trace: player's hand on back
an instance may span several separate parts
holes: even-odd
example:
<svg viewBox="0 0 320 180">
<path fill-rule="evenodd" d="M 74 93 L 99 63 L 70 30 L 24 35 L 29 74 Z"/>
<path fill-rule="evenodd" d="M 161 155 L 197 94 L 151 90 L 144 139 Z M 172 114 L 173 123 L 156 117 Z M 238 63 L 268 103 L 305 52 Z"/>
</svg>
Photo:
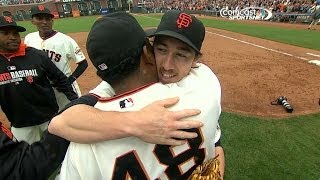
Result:
<svg viewBox="0 0 320 180">
<path fill-rule="evenodd" d="M 194 109 L 187 109 L 179 111 L 169 111 L 167 108 L 172 106 L 178 102 L 180 98 L 176 97 L 177 98 L 173 98 L 157 101 L 156 101 L 142 109 L 139 114 L 135 119 L 133 123 L 130 127 L 134 127 L 131 130 L 132 135 L 138 137 L 144 141 L 151 143 L 157 144 L 172 145 L 181 145 L 185 143 L 187 138 L 188 139 L 197 137 L 197 134 L 193 132 L 187 132 L 183 130 L 185 129 L 198 128 L 203 126 L 203 122 L 192 120 L 183 120 L 183 118 L 194 116 L 200 114 L 200 110 Z"/>
</svg>

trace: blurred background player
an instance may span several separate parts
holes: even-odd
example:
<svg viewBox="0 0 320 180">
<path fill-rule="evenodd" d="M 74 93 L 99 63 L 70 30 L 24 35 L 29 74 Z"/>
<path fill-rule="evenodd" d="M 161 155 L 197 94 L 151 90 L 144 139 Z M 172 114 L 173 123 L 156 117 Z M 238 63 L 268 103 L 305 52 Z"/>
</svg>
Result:
<svg viewBox="0 0 320 180">
<path fill-rule="evenodd" d="M 72 86 L 75 92 L 81 97 L 81 92 L 76 80 L 86 69 L 88 65 L 84 55 L 77 43 L 70 37 L 60 32 L 53 30 L 53 16 L 49 9 L 48 9 L 42 5 L 39 5 L 31 7 L 32 24 L 36 26 L 38 30 L 37 32 L 30 33 L 25 37 L 24 42 L 29 46 L 46 52 L 48 56 L 55 65 L 68 77 L 68 81 Z M 65 95 L 55 90 L 57 100 L 60 110 L 68 103 L 70 102 Z M 70 61 L 73 61 L 78 65 L 72 74 L 70 65 Z"/>
<path fill-rule="evenodd" d="M 312 21 L 308 27 L 308 29 L 312 29 L 310 28 L 314 25 L 317 25 L 318 21 L 319 23 L 320 17 L 320 0 L 316 0 L 311 8 L 310 7 L 311 13 L 311 19 Z M 320 104 L 320 101 L 319 102 Z"/>
<path fill-rule="evenodd" d="M 58 112 L 58 107 L 55 95 L 52 86 L 55 86 L 57 90 L 65 94 L 70 101 L 78 97 L 71 86 L 67 81 L 67 77 L 56 67 L 44 52 L 31 47 L 27 47 L 21 40 L 19 32 L 23 32 L 27 29 L 16 24 L 11 17 L 5 16 L 0 16 L 0 101 L 2 109 L 11 124 L 11 130 L 16 138 L 20 141 L 24 140 L 30 143 L 40 140 L 41 132 L 47 129 L 49 120 Z"/>
</svg>

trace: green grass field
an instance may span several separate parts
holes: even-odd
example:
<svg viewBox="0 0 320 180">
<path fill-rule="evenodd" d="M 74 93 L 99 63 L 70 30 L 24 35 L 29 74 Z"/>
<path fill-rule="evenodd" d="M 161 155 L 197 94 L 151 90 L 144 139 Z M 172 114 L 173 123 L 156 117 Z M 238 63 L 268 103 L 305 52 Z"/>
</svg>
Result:
<svg viewBox="0 0 320 180">
<path fill-rule="evenodd" d="M 223 133 L 222 140 L 224 146 L 226 157 L 226 168 L 225 179 L 237 179 L 241 180 L 246 179 L 252 180 L 261 179 L 271 180 L 293 179 L 320 180 L 320 113 L 280 120 L 255 118 L 226 112 L 222 112 L 220 121 Z M 242 24 L 236 21 L 223 21 L 204 19 L 203 21 L 206 26 L 242 33 L 248 35 L 317 50 L 320 50 L 320 32 L 304 30 L 292 30 L 284 28 Z M 97 16 L 89 16 L 91 17 L 69 18 L 55 20 L 55 29 L 65 33 L 85 31 L 89 31 Z M 149 17 L 141 16 L 135 16 L 143 27 L 154 27 L 158 25 L 161 16 L 154 15 Z M 27 28 L 28 32 L 24 33 L 23 36 L 27 33 L 36 30 L 29 22 L 19 22 L 19 24 Z"/>
<path fill-rule="evenodd" d="M 208 19 L 202 19 L 205 26 L 227 30 L 261 38 L 294 45 L 311 49 L 320 50 L 320 32 L 316 31 L 291 29 L 275 27 L 268 27 L 260 25 L 254 25 L 242 24 L 236 21 L 223 21 Z M 85 32 L 89 31 L 92 25 L 98 16 L 85 16 L 87 17 L 68 18 L 55 20 L 55 29 L 65 33 L 78 32 Z M 143 16 L 136 16 L 136 17 L 140 24 L 144 27 L 156 27 L 161 19 L 161 15 L 150 15 L 149 17 Z M 21 34 L 23 36 L 28 33 L 36 30 L 34 26 L 28 21 L 19 22 L 19 24 L 27 28 L 27 32 Z"/>
</svg>

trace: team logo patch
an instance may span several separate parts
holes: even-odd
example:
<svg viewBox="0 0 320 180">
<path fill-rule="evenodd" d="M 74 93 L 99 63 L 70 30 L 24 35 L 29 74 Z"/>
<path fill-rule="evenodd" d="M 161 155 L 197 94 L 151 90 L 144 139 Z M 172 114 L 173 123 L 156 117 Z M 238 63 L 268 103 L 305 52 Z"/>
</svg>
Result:
<svg viewBox="0 0 320 180">
<path fill-rule="evenodd" d="M 80 54 L 81 52 L 81 50 L 78 46 L 75 50 L 75 54 Z"/>
<path fill-rule="evenodd" d="M 38 10 L 40 11 L 44 11 L 44 9 L 45 9 L 43 5 L 38 5 Z"/>
<path fill-rule="evenodd" d="M 31 76 L 27 76 L 26 78 L 27 82 L 31 84 L 32 82 L 33 84 L 33 77 Z"/>
<path fill-rule="evenodd" d="M 184 28 L 182 27 L 187 28 L 188 28 L 191 22 L 192 22 L 192 18 L 191 15 L 185 13 L 181 13 L 178 18 L 176 22 L 177 22 L 178 28 Z"/>
<path fill-rule="evenodd" d="M 120 108 L 128 108 L 133 106 L 134 104 L 132 99 L 130 98 L 126 98 L 128 99 L 125 99 L 119 102 Z"/>
<path fill-rule="evenodd" d="M 9 22 L 7 23 L 12 23 L 13 22 L 12 18 L 8 16 L 4 16 L 5 21 Z"/>
<path fill-rule="evenodd" d="M 105 70 L 109 67 L 104 63 L 99 65 L 98 64 L 98 68 L 101 70 Z"/>
<path fill-rule="evenodd" d="M 16 66 L 9 66 L 7 67 L 8 71 L 12 71 L 16 70 Z"/>
</svg>

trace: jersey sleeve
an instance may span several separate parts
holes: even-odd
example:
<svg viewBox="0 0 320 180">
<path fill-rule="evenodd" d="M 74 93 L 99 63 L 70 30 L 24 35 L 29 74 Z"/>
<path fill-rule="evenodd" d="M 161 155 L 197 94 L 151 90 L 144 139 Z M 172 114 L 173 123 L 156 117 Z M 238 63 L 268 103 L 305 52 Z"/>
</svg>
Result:
<svg viewBox="0 0 320 180">
<path fill-rule="evenodd" d="M 70 102 L 58 113 L 60 113 L 71 107 L 76 105 L 83 104 L 91 106 L 93 106 L 98 102 L 99 98 L 96 96 L 92 94 L 88 94 L 81 96 L 81 97 Z"/>
<path fill-rule="evenodd" d="M 69 84 L 67 80 L 67 76 L 61 71 L 57 68 L 57 67 L 48 57 L 45 53 L 39 50 L 37 50 L 33 48 L 34 49 L 34 53 L 37 53 L 41 59 L 42 61 L 42 68 L 45 69 L 46 73 L 46 75 L 51 82 L 52 82 L 54 87 L 60 92 L 64 93 L 66 96 L 70 101 L 75 99 L 79 97 L 78 96 L 76 92 L 75 93 L 71 85 L 72 84 Z"/>
<path fill-rule="evenodd" d="M 69 39 L 69 44 L 68 42 L 69 48 L 68 46 L 69 53 L 67 53 L 67 58 L 70 59 L 74 60 L 76 64 L 77 63 L 78 63 L 86 59 L 85 55 L 84 54 L 79 46 L 76 42 L 75 40 L 70 37 L 68 37 Z"/>
<path fill-rule="evenodd" d="M 30 46 L 30 34 L 27 34 L 24 39 L 24 44 L 27 44 L 25 45 Z"/>
<path fill-rule="evenodd" d="M 89 91 L 89 93 L 94 95 L 98 97 L 99 98 L 106 98 L 111 97 L 115 95 L 115 91 L 114 90 L 111 86 L 110 84 L 105 81 L 102 81 L 98 86 L 93 89 Z"/>
</svg>

